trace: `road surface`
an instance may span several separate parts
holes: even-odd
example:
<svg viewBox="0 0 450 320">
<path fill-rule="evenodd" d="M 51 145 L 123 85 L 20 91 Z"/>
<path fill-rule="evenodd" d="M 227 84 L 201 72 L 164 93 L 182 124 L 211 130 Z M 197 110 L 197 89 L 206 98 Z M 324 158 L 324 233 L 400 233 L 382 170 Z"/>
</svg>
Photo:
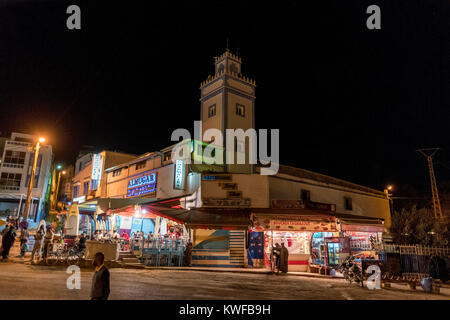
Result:
<svg viewBox="0 0 450 320">
<path fill-rule="evenodd" d="M 111 292 L 110 299 L 240 299 L 341 299 L 346 300 L 369 299 L 442 299 L 449 300 L 450 296 L 448 291 L 440 295 L 426 294 L 420 289 L 416 291 L 395 288 L 376 290 L 371 290 L 348 284 L 342 279 L 322 279 L 285 275 L 275 275 L 194 271 L 158 270 L 145 270 L 113 268 L 111 272 Z M 93 270 L 81 269 L 81 288 L 71 290 L 67 288 L 66 281 L 70 275 L 66 273 L 66 267 L 33 266 L 27 263 L 0 262 L 0 299 L 62 299 L 66 300 L 79 299 L 89 299 L 90 286 Z"/>
</svg>

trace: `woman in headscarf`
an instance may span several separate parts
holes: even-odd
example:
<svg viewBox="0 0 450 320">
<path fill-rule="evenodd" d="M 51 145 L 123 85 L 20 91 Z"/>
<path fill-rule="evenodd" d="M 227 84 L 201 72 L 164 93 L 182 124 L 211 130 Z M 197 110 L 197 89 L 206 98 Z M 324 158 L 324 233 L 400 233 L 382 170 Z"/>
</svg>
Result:
<svg viewBox="0 0 450 320">
<path fill-rule="evenodd" d="M 285 246 L 284 243 L 281 243 L 280 255 L 279 270 L 284 273 L 287 273 L 288 271 L 288 258 L 289 254 L 288 250 Z"/>
<path fill-rule="evenodd" d="M 3 247 L 2 253 L 2 257 L 4 260 L 8 258 L 10 250 L 11 246 L 12 247 L 15 240 L 16 235 L 14 226 L 12 225 L 11 224 L 8 230 L 4 235 L 2 241 L 2 249 Z"/>
</svg>

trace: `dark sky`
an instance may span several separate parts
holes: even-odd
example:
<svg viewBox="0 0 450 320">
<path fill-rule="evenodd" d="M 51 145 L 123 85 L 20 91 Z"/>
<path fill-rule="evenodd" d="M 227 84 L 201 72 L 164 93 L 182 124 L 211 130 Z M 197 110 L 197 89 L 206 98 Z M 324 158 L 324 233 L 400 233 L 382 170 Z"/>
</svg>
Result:
<svg viewBox="0 0 450 320">
<path fill-rule="evenodd" d="M 243 61 L 243 74 L 257 81 L 256 124 L 258 128 L 279 128 L 281 139 L 281 162 L 378 188 L 390 183 L 401 189 L 407 186 L 428 190 L 428 174 L 425 159 L 414 150 L 421 147 L 442 147 L 436 158 L 437 181 L 450 180 L 449 126 L 450 114 L 450 4 L 447 0 L 369 1 L 360 0 L 338 1 L 278 1 L 265 4 L 247 1 L 113 1 L 0 1 L 0 131 L 40 132 L 48 136 L 57 160 L 73 163 L 81 145 L 91 145 L 134 153 L 153 151 L 170 145 L 170 132 L 179 127 L 192 129 L 194 120 L 199 120 L 199 86 L 213 70 L 213 57 L 224 52 L 228 36 L 233 53 L 238 49 Z M 72 32 L 66 28 L 66 9 L 69 4 L 79 4 L 82 11 L 82 30 Z M 382 29 L 371 31 L 366 28 L 366 7 L 372 4 L 381 6 Z"/>
</svg>

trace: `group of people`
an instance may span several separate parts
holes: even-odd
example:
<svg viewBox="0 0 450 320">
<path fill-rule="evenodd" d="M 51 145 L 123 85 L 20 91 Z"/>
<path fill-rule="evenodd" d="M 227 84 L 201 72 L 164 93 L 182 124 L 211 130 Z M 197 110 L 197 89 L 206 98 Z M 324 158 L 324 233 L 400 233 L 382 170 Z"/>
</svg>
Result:
<svg viewBox="0 0 450 320">
<path fill-rule="evenodd" d="M 42 224 L 34 236 L 34 244 L 31 255 L 31 259 L 32 263 L 36 254 L 41 258 L 41 251 L 43 248 L 43 257 L 47 257 L 47 251 L 49 244 L 53 242 L 54 232 L 53 226 L 49 225 L 45 231 Z M 1 249 L 0 249 L 3 260 L 7 260 L 9 256 L 11 248 L 13 246 L 17 236 L 17 224 L 9 222 L 4 229 L 1 234 L 2 236 Z M 30 235 L 28 229 L 28 224 L 22 224 L 19 226 L 20 230 L 19 238 L 20 244 L 20 253 L 18 257 L 25 257 L 25 255 L 28 250 L 28 244 Z"/>
<path fill-rule="evenodd" d="M 280 271 L 283 273 L 287 273 L 288 271 L 288 262 L 289 252 L 287 248 L 285 247 L 284 243 L 278 244 L 280 243 L 276 243 L 272 250 L 271 258 L 273 263 L 273 271 L 279 273 Z"/>
</svg>

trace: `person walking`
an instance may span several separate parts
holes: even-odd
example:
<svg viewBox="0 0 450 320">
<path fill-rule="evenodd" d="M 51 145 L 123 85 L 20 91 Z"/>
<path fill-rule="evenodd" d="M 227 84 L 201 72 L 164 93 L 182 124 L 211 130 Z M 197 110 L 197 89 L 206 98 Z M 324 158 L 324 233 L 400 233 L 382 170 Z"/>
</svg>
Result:
<svg viewBox="0 0 450 320">
<path fill-rule="evenodd" d="M 48 249 L 49 245 L 53 242 L 54 233 L 53 231 L 53 227 L 50 225 L 49 225 L 45 234 L 44 241 L 43 246 L 44 244 L 43 253 L 43 257 L 46 258 L 47 258 L 48 253 Z"/>
<path fill-rule="evenodd" d="M 184 265 L 187 266 L 191 266 L 192 262 L 192 252 L 193 246 L 191 241 L 189 240 L 186 245 L 185 251 L 184 254 Z"/>
<path fill-rule="evenodd" d="M 104 254 L 101 252 L 97 252 L 94 257 L 93 266 L 95 267 L 95 271 L 93 276 L 91 290 L 91 300 L 107 300 L 109 296 L 110 292 L 110 275 L 109 271 L 104 264 Z"/>
<path fill-rule="evenodd" d="M 288 271 L 288 260 L 289 254 L 288 250 L 285 246 L 283 242 L 281 245 L 280 254 L 279 270 L 284 273 L 287 273 Z"/>
<path fill-rule="evenodd" d="M 41 257 L 41 253 L 42 241 L 44 237 L 44 227 L 42 224 L 37 232 L 36 231 L 35 237 L 35 241 L 32 252 L 31 257 L 31 263 L 33 263 L 34 257 L 37 252 L 38 254 L 38 259 L 39 261 Z"/>
<path fill-rule="evenodd" d="M 28 241 L 29 234 L 27 226 L 23 226 L 22 230 L 21 228 L 20 241 L 20 253 L 19 257 L 24 257 L 27 249 L 26 244 Z"/>
<path fill-rule="evenodd" d="M 11 224 L 8 229 L 3 236 L 2 241 L 2 256 L 3 260 L 9 259 L 8 258 L 10 250 L 14 243 L 16 236 L 15 227 Z"/>
</svg>

